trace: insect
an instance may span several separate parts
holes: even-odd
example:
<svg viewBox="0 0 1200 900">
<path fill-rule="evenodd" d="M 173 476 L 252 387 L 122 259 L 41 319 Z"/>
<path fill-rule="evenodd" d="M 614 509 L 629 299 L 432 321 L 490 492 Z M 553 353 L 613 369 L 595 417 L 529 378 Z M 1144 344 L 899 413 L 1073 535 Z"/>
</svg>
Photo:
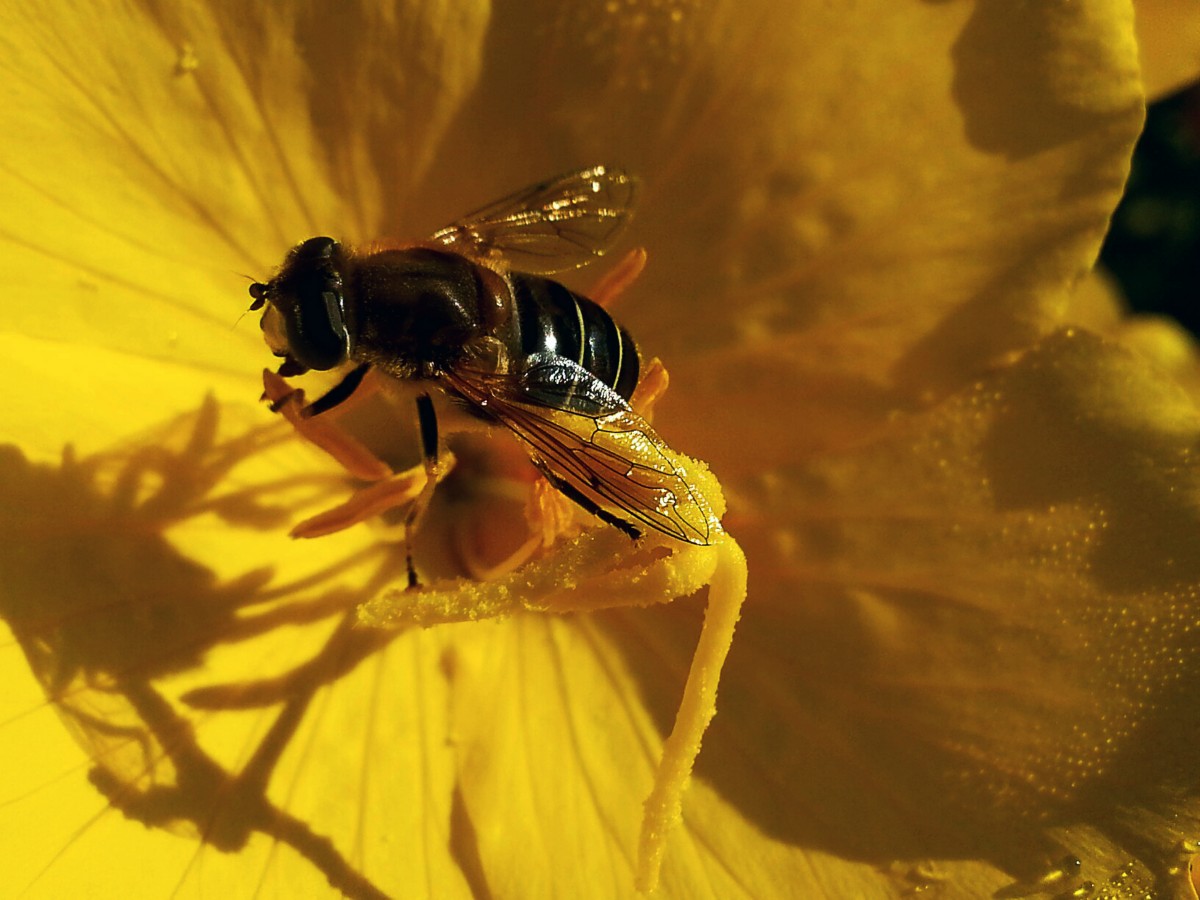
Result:
<svg viewBox="0 0 1200 900">
<path fill-rule="evenodd" d="M 554 488 L 592 514 L 636 540 L 647 528 L 688 544 L 709 545 L 720 530 L 719 523 L 673 453 L 629 403 L 644 367 L 633 338 L 601 305 L 544 276 L 585 264 L 610 249 L 631 216 L 636 181 L 622 169 L 595 165 L 539 183 L 482 208 L 417 243 L 354 250 L 327 236 L 312 237 L 293 248 L 272 280 L 250 284 L 251 310 L 265 309 L 261 323 L 269 346 L 283 361 L 276 374 L 286 377 L 349 366 L 339 384 L 303 409 L 304 418 L 327 412 L 352 395 L 370 369 L 422 385 L 416 401 L 425 469 L 432 485 L 438 462 L 438 420 L 426 384 L 461 402 L 476 418 L 508 429 L 522 441 L 530 459 Z M 412 526 L 431 493 L 424 490 L 405 520 Z M 409 555 L 409 586 L 418 583 Z"/>
<path fill-rule="evenodd" d="M 719 485 L 704 464 L 673 451 L 646 422 L 649 406 L 667 385 L 665 371 L 655 359 L 646 364 L 630 335 L 603 307 L 639 273 L 645 253 L 633 252 L 586 297 L 545 276 L 585 264 L 610 249 L 630 218 L 636 182 L 623 170 L 596 165 L 536 184 L 470 214 L 421 242 L 351 250 L 329 237 L 312 237 L 290 250 L 275 278 L 249 286 L 269 346 L 282 361 L 276 372 L 263 373 L 269 399 L 308 437 L 365 479 L 378 481 L 327 517 L 309 519 L 305 537 L 339 529 L 386 508 L 407 502 L 408 590 L 388 589 L 358 609 L 360 620 L 381 628 L 483 619 L 523 608 L 564 613 L 669 602 L 708 585 L 707 611 L 676 719 L 644 807 L 634 882 L 641 892 L 654 889 L 670 827 L 680 819 L 681 797 L 715 704 L 717 682 L 746 593 L 746 558 L 719 520 L 725 504 Z M 433 399 L 439 391 L 485 427 L 504 428 L 517 437 L 542 477 L 530 498 L 560 495 L 636 541 L 650 533 L 665 537 L 665 545 L 638 548 L 619 566 L 590 534 L 559 555 L 572 572 L 569 585 L 554 565 L 532 573 L 507 567 L 508 578 L 523 580 L 518 591 L 503 579 L 465 591 L 457 584 L 418 592 L 410 536 L 445 469 L 440 460 L 438 414 Z M 423 466 L 398 474 L 320 424 L 320 417 L 355 393 L 371 370 L 415 387 Z M 313 370 L 346 370 L 339 384 L 307 406 L 285 379 Z"/>
</svg>

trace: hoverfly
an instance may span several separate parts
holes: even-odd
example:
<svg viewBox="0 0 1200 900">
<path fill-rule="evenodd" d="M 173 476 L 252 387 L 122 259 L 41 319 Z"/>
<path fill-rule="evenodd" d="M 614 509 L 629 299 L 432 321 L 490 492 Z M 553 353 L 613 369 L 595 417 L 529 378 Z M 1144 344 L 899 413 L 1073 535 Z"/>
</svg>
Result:
<svg viewBox="0 0 1200 900">
<path fill-rule="evenodd" d="M 622 169 L 595 165 L 536 184 L 478 210 L 417 243 L 355 251 L 327 236 L 308 238 L 288 252 L 275 278 L 249 286 L 253 310 L 265 308 L 261 323 L 270 347 L 283 361 L 276 374 L 283 377 L 352 365 L 342 381 L 303 410 L 305 416 L 321 414 L 349 398 L 372 367 L 393 378 L 432 385 L 464 404 L 478 418 L 507 428 L 522 441 L 531 461 L 557 490 L 592 514 L 637 540 L 647 528 L 692 545 L 709 545 L 720 534 L 720 524 L 670 449 L 629 403 L 643 366 L 633 337 L 600 305 L 544 276 L 581 266 L 609 250 L 631 217 L 636 181 Z M 438 423 L 428 391 L 416 397 L 426 472 L 435 470 L 438 451 Z M 417 584 L 410 557 L 410 585 Z"/>
</svg>

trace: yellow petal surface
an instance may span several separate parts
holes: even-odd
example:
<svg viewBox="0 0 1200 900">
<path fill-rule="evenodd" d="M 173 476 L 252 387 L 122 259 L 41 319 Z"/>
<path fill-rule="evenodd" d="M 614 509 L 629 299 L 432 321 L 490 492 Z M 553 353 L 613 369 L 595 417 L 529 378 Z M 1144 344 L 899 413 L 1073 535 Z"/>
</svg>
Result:
<svg viewBox="0 0 1200 900">
<path fill-rule="evenodd" d="M 1110 274 L 1098 268 L 1081 282 L 1071 296 L 1068 320 L 1095 332 L 1119 341 L 1171 376 L 1195 396 L 1200 395 L 1200 346 L 1195 337 L 1175 319 L 1165 315 L 1131 312 L 1117 284 Z"/>
<path fill-rule="evenodd" d="M 253 403 L 262 349 L 255 323 L 232 329 L 246 274 L 260 278 L 292 241 L 322 230 L 353 238 L 421 235 L 504 191 L 576 165 L 618 161 L 644 177 L 638 231 L 651 265 L 618 314 L 674 375 L 658 421 L 673 446 L 710 461 L 730 492 L 729 528 L 749 541 L 751 598 L 680 828 L 668 839 L 663 896 L 892 896 L 940 881 L 924 862 L 940 858 L 946 896 L 977 896 L 1044 873 L 1052 860 L 1013 826 L 1049 812 L 1083 827 L 1060 840 L 1103 875 L 1102 841 L 1160 873 L 1164 860 L 1075 812 L 1120 774 L 1138 785 L 1170 784 L 1156 768 L 1119 767 L 1144 733 L 1181 711 L 1164 700 L 1183 656 L 1194 505 L 1184 451 L 1194 436 L 1192 407 L 1119 353 L 1086 338 L 1058 336 L 1013 359 L 1056 327 L 1068 286 L 1089 266 L 1122 182 L 1141 111 L 1129 6 L 1116 2 L 900 4 L 524 4 L 515 10 L 362 3 L 326 10 L 142 3 L 118 16 L 78 11 L 56 23 L 25 4 L 0 14 L 3 206 L 0 251 L 13 280 L 4 328 L 21 392 L 3 488 L 6 700 L 0 841 L 13 883 L 33 896 L 127 896 L 133 879 L 151 896 L 439 896 L 629 895 L 639 816 L 695 645 L 701 605 L 463 624 L 384 635 L 349 628 L 356 607 L 405 576 L 396 534 L 372 525 L 303 544 L 286 539 L 288 526 L 346 495 L 333 465 L 233 398 Z"/>
<path fill-rule="evenodd" d="M 1170 0 L 1136 0 L 1135 7 L 1140 55 L 1147 96 L 1153 100 L 1179 89 L 1200 77 L 1200 7 L 1193 3 Z"/>
<path fill-rule="evenodd" d="M 295 241 L 325 230 L 356 241 L 377 236 L 384 209 L 393 212 L 428 161 L 436 140 L 476 72 L 483 11 L 466 5 L 453 12 L 410 2 L 385 9 L 369 3 L 317 9 L 296 2 L 254 9 L 237 4 L 134 3 L 118 14 L 100 7 L 50 15 L 43 5 L 10 3 L 0 17 L 0 125 L 7 136 L 0 154 L 5 227 L 0 230 L 0 257 L 10 275 L 4 329 L 252 374 L 262 341 L 250 320 L 233 332 L 249 277 L 263 278 Z M 393 60 L 409 57 L 412 68 L 393 69 Z"/>
<path fill-rule="evenodd" d="M 5 549 L 0 565 L 4 617 L 12 633 L 3 646 L 5 759 L 1 824 L 6 884 L 35 896 L 160 896 L 178 886 L 180 896 L 323 895 L 336 887 L 354 896 L 406 895 L 417 883 L 432 896 L 466 895 L 465 876 L 446 848 L 454 827 L 453 756 L 446 742 L 448 701 L 438 633 L 382 634 L 352 628 L 356 605 L 399 575 L 394 548 L 366 530 L 306 544 L 287 538 L 288 525 L 314 505 L 325 505 L 347 489 L 332 462 L 298 446 L 286 426 L 263 419 L 260 409 L 215 400 L 212 377 L 191 368 L 174 377 L 160 365 L 177 403 L 194 396 L 194 406 L 98 455 L 67 451 L 58 460 L 40 461 L 5 443 L 0 510 Z M 110 363 L 103 386 L 136 401 L 144 363 L 95 350 L 90 358 Z M 77 395 L 66 393 L 59 407 L 84 413 Z"/>
<path fill-rule="evenodd" d="M 728 476 L 733 465 L 755 467 L 812 447 L 828 446 L 870 430 L 887 408 L 955 388 L 969 372 L 1052 329 L 1062 312 L 1063 287 L 1089 268 L 1124 180 L 1142 106 L 1129 7 L 1117 2 L 1027 4 L 1018 16 L 1003 2 L 899 4 L 879 0 L 846 8 L 821 4 L 727 4 L 705 11 L 685 3 L 617 4 L 568 11 L 535 2 L 493 24 L 494 59 L 430 173 L 428 196 L 461 196 L 460 205 L 587 159 L 617 159 L 643 176 L 644 188 L 633 239 L 649 248 L 648 271 L 619 311 L 641 343 L 663 358 L 690 404 L 674 395 L 660 407 L 664 432 Z M 745 393 L 787 398 L 796 427 L 781 442 L 773 416 L 744 414 Z M 500 160 L 482 169 L 471 161 L 479 145 L 500 146 Z M 525 147 L 524 133 L 542 138 Z"/>
<path fill-rule="evenodd" d="M 1197 484 L 1192 454 L 1200 419 L 1189 395 L 1133 355 L 1083 334 L 1052 336 L 1010 368 L 980 380 L 925 415 L 900 417 L 873 443 L 801 464 L 786 477 L 764 479 L 755 500 L 764 520 L 741 531 L 759 578 L 723 683 L 724 705 L 701 758 L 700 773 L 761 828 L 787 843 L 816 844 L 843 857 L 875 861 L 929 857 L 983 859 L 1008 872 L 962 883 L 955 868 L 947 868 L 950 896 L 984 896 L 1024 875 L 1030 884 L 1066 852 L 1084 858 L 1082 877 L 1099 882 L 1117 873 L 1123 853 L 1165 883 L 1183 837 L 1194 829 L 1195 808 L 1142 845 L 1129 808 L 1148 807 L 1162 817 L 1173 785 L 1186 783 L 1197 708 L 1186 699 L 1195 648 L 1197 572 Z M 1052 839 L 1037 824 L 1049 820 L 1092 824 L 1111 845 L 1106 859 L 1094 851 L 1098 843 L 1069 828 Z"/>
</svg>

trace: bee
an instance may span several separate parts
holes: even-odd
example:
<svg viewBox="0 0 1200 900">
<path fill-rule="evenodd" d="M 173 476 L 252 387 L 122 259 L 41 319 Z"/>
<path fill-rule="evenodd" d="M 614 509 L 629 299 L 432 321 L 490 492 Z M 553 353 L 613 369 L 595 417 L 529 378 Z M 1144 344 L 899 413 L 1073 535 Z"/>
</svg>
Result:
<svg viewBox="0 0 1200 900">
<path fill-rule="evenodd" d="M 688 544 L 710 545 L 721 527 L 686 472 L 684 458 L 670 449 L 629 403 L 644 366 L 635 340 L 602 306 L 545 276 L 581 266 L 608 251 L 630 220 L 637 182 L 620 168 L 594 166 L 541 182 L 479 209 L 418 243 L 356 251 L 327 236 L 311 237 L 290 250 L 274 278 L 250 285 L 251 310 L 265 309 L 261 323 L 269 346 L 283 361 L 276 374 L 286 377 L 350 366 L 340 383 L 302 410 L 305 417 L 322 414 L 351 396 L 371 368 L 398 380 L 418 382 L 417 413 L 427 473 L 436 470 L 439 425 L 426 385 L 443 391 L 485 422 L 508 429 L 522 442 L 532 462 L 556 489 L 588 512 L 636 540 L 647 528 Z M 410 586 L 417 584 L 410 557 Z"/>
</svg>

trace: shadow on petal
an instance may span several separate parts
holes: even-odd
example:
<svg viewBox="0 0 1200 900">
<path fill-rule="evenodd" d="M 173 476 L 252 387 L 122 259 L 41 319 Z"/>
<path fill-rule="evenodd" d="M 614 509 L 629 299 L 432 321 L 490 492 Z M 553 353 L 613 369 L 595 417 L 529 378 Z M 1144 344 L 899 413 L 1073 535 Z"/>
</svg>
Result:
<svg viewBox="0 0 1200 900">
<path fill-rule="evenodd" d="M 1196 676 L 1197 511 L 1188 461 L 1197 420 L 1186 396 L 1124 351 L 1087 335 L 1063 333 L 925 413 L 896 418 L 885 434 L 861 446 L 829 451 L 761 483 L 739 498 L 744 515 L 737 533 L 751 561 L 750 597 L 723 678 L 716 716 L 696 771 L 758 828 L 803 854 L 822 851 L 879 867 L 898 859 L 986 860 L 1008 874 L 1010 897 L 1062 878 L 1060 890 L 1117 877 L 1130 859 L 1143 874 L 1126 879 L 1161 891 L 1179 872 L 1179 842 L 1200 828 L 1195 804 L 1171 801 L 1188 785 L 1200 717 L 1189 687 Z M 628 659 L 660 729 L 667 726 L 672 695 L 696 628 L 694 612 L 678 607 L 639 613 Z M 1170 834 L 1145 834 L 1129 824 L 1141 815 L 1162 818 L 1169 800 L 1178 814 Z M 691 827 L 719 833 L 714 812 L 695 806 L 685 813 Z M 1059 873 L 1065 857 L 1081 861 Z"/>
<path fill-rule="evenodd" d="M 354 590 L 332 584 L 359 560 L 336 561 L 290 582 L 280 583 L 273 568 L 252 568 L 227 581 L 176 548 L 169 531 L 211 516 L 228 527 L 277 532 L 291 513 L 283 499 L 298 490 L 321 494 L 331 487 L 332 478 L 284 478 L 252 488 L 228 487 L 231 471 L 280 441 L 279 428 L 256 428 L 230 439 L 218 437 L 220 411 L 211 397 L 195 412 L 167 424 L 160 433 L 121 450 L 78 460 L 68 448 L 59 466 L 30 463 L 15 446 L 0 447 L 0 531 L 5 536 L 0 557 L 1 613 L 44 691 L 92 763 L 88 778 L 112 808 L 146 825 L 197 838 L 227 853 L 241 850 L 257 831 L 291 847 L 348 897 L 384 896 L 314 824 L 296 817 L 267 797 L 272 777 L 318 690 L 339 679 L 395 636 L 354 627 L 356 605 L 383 580 L 394 578 L 393 560 L 376 561 L 376 581 Z M 313 631 L 306 640 L 291 638 L 297 658 L 266 677 L 257 656 L 241 676 L 222 681 L 213 658 L 271 633 Z M 213 715 L 248 710 L 267 712 L 270 722 L 247 758 L 228 755 L 228 744 L 205 745 L 199 725 Z"/>
<path fill-rule="evenodd" d="M 1078 52 L 1085 37 L 1073 13 L 1059 9 L 1027 7 L 1028 16 L 1014 16 L 1012 5 L 1004 0 L 985 0 L 976 5 L 954 48 L 955 74 L 953 90 L 965 117 L 969 140 L 980 149 L 1019 160 L 1072 140 L 1096 127 L 1096 119 L 1120 110 L 1105 109 L 1098 94 L 1089 89 L 1089 77 L 1096 77 L 1082 62 L 1087 59 L 1097 70 L 1121 59 L 1117 50 L 1110 51 L 1111 59 L 1098 59 Z M 1081 62 L 1073 72 L 1064 73 L 1057 61 L 1076 58 Z M 1014 52 L 1035 63 L 1017 68 L 1010 64 Z"/>
</svg>

